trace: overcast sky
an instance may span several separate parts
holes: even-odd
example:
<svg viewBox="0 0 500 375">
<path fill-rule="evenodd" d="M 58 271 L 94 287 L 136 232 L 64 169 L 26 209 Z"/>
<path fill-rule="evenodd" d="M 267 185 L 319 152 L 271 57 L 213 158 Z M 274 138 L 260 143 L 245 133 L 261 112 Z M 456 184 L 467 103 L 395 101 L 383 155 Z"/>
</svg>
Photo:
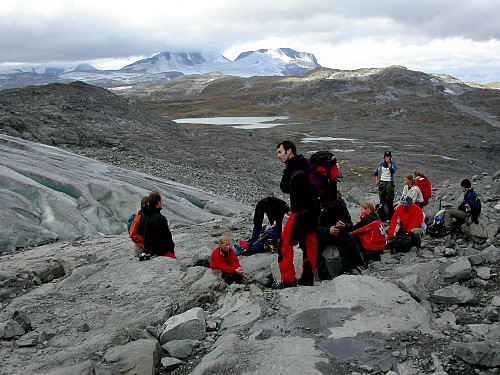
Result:
<svg viewBox="0 0 500 375">
<path fill-rule="evenodd" d="M 29 64 L 58 66 L 86 62 L 100 69 L 118 69 L 141 58 L 149 57 L 159 52 L 218 52 L 233 61 L 241 52 L 258 49 L 285 47 L 314 54 L 321 66 L 338 69 L 352 69 L 401 65 L 410 69 L 431 73 L 448 73 L 462 80 L 486 83 L 500 80 L 500 0 L 345 0 L 142 0 L 0 0 L 0 69 Z"/>
</svg>

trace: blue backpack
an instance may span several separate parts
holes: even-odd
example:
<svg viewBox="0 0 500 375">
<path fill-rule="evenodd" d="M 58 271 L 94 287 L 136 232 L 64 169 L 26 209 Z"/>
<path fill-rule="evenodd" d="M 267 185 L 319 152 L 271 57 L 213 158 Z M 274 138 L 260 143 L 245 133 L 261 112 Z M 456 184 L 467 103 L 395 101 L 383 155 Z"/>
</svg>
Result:
<svg viewBox="0 0 500 375">
<path fill-rule="evenodd" d="M 130 232 L 130 228 L 132 223 L 136 216 L 135 212 L 134 214 L 130 215 L 129 219 L 128 217 L 128 223 L 127 225 L 128 229 L 129 234 Z"/>
<path fill-rule="evenodd" d="M 258 240 L 252 243 L 248 243 L 248 249 L 242 253 L 245 255 L 251 255 L 257 253 L 261 253 L 266 252 L 271 253 L 275 252 L 275 248 L 278 241 L 278 237 L 276 231 L 272 228 L 265 231 L 258 239 Z"/>
</svg>

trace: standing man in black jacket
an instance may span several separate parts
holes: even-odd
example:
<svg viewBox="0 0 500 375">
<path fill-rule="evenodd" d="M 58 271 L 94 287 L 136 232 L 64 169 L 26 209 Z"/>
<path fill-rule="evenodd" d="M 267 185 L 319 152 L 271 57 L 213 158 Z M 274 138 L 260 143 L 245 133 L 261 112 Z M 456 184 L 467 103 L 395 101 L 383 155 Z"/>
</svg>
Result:
<svg viewBox="0 0 500 375">
<path fill-rule="evenodd" d="M 161 195 L 157 192 L 152 192 L 148 198 L 148 204 L 142 208 L 141 226 L 144 242 L 144 251 L 147 253 L 162 256 L 167 256 L 176 259 L 174 252 L 175 245 L 173 241 L 166 217 L 161 214 L 162 204 L 162 200 Z"/>
<path fill-rule="evenodd" d="M 279 254 L 278 261 L 282 280 L 272 286 L 276 289 L 280 289 L 297 286 L 293 258 L 294 251 L 292 247 L 300 243 L 303 253 L 303 265 L 302 274 L 298 281 L 299 285 L 313 285 L 317 251 L 316 234 L 317 213 L 314 189 L 306 173 L 309 163 L 302 155 L 297 155 L 296 147 L 292 141 L 284 141 L 277 145 L 277 156 L 285 168 L 283 172 L 280 188 L 285 193 L 290 194 L 291 213 L 285 225 L 281 236 L 283 241 Z"/>
</svg>

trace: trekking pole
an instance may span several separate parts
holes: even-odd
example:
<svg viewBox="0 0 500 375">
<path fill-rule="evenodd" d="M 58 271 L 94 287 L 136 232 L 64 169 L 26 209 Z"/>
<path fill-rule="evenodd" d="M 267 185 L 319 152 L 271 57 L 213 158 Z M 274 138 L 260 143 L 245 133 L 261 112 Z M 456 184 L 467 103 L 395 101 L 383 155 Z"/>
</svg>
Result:
<svg viewBox="0 0 500 375">
<path fill-rule="evenodd" d="M 441 201 L 442 201 L 440 198 L 439 203 L 439 207 L 438 211 L 440 211 L 442 206 Z"/>
</svg>

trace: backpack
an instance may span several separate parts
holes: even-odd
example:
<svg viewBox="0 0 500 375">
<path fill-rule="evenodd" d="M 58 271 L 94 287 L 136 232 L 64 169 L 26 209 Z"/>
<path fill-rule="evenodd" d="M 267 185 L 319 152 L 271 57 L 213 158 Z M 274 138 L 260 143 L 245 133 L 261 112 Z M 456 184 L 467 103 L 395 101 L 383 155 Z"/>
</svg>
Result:
<svg viewBox="0 0 500 375">
<path fill-rule="evenodd" d="M 389 241 L 385 248 L 390 249 L 391 254 L 403 252 L 408 252 L 416 244 L 416 240 L 412 232 L 408 232 L 410 233 L 397 234 L 392 241 Z"/>
<path fill-rule="evenodd" d="M 248 243 L 248 249 L 242 252 L 242 255 L 253 255 L 251 254 L 266 252 L 271 253 L 275 252 L 275 248 L 278 241 L 278 237 L 276 232 L 274 228 L 270 228 L 263 233 L 258 239 L 258 240 L 252 243 Z"/>
<path fill-rule="evenodd" d="M 136 216 L 136 213 L 133 213 L 128 219 L 128 223 L 127 225 L 128 231 L 130 234 L 130 229 L 133 222 Z"/>
<path fill-rule="evenodd" d="M 316 199 L 319 201 L 320 207 L 327 207 L 332 200 L 336 200 L 338 178 L 341 177 L 337 165 L 336 157 L 330 151 L 319 151 L 311 155 L 310 159 L 306 159 L 309 165 L 306 171 L 299 170 L 293 173 L 290 179 L 290 183 L 295 175 L 298 173 L 306 173 L 314 189 L 316 195 Z"/>
<path fill-rule="evenodd" d="M 445 222 L 444 218 L 445 216 L 446 210 L 439 210 L 434 216 L 432 223 L 429 225 L 427 230 L 430 236 L 433 237 L 439 236 L 441 233 L 445 231 Z"/>
</svg>

